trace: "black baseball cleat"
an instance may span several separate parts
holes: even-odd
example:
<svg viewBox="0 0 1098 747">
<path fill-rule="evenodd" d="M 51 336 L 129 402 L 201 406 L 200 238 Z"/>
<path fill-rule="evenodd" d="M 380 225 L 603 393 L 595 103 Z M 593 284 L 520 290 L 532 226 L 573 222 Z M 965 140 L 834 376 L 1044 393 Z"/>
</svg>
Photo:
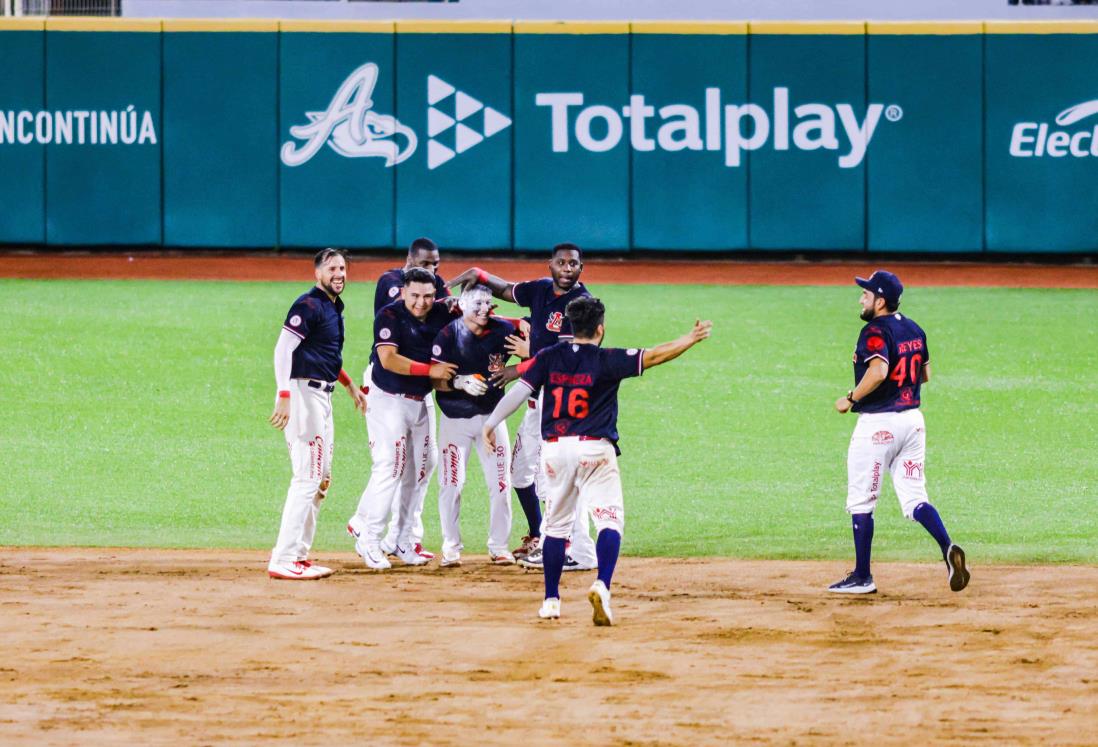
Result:
<svg viewBox="0 0 1098 747">
<path fill-rule="evenodd" d="M 861 576 L 852 571 L 846 578 L 829 586 L 828 592 L 850 594 L 869 594 L 876 593 L 877 589 L 871 575 Z"/>
<path fill-rule="evenodd" d="M 954 592 L 959 592 L 966 588 L 970 580 L 971 575 L 966 567 L 965 553 L 960 547 L 954 544 L 950 544 L 947 550 L 945 559 L 947 564 L 950 589 Z"/>
</svg>

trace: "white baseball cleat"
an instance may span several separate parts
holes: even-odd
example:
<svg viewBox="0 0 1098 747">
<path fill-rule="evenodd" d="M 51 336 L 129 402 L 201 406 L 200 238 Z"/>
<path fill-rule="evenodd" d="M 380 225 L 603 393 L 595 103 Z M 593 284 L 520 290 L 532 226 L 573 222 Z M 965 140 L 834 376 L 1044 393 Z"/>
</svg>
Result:
<svg viewBox="0 0 1098 747">
<path fill-rule="evenodd" d="M 380 545 L 376 542 L 368 543 L 360 541 L 356 541 L 355 549 L 363 559 L 367 567 L 376 570 L 385 570 L 390 569 L 392 565 L 380 549 Z"/>
<path fill-rule="evenodd" d="M 287 563 L 277 563 L 272 561 L 268 567 L 269 578 L 283 580 L 316 580 L 332 575 L 334 571 L 329 568 L 313 564 L 310 560 Z"/>
<path fill-rule="evenodd" d="M 395 549 L 395 554 L 405 565 L 416 566 L 421 566 L 428 563 L 429 559 L 416 552 L 413 546 L 402 547 L 398 544 Z"/>
<path fill-rule="evenodd" d="M 516 563 L 516 560 L 513 554 L 509 551 L 506 550 L 498 554 L 494 553 L 490 553 L 490 562 L 495 565 L 512 565 Z"/>
<path fill-rule="evenodd" d="M 559 598 L 545 598 L 538 612 L 539 619 L 559 619 L 561 603 Z"/>
<path fill-rule="evenodd" d="M 613 616 L 610 604 L 610 592 L 601 580 L 596 580 L 589 590 L 588 598 L 593 608 L 593 621 L 596 626 L 611 626 L 613 623 Z"/>
<path fill-rule="evenodd" d="M 440 567 L 460 567 L 462 564 L 461 558 L 459 554 L 449 555 L 443 551 Z"/>
</svg>

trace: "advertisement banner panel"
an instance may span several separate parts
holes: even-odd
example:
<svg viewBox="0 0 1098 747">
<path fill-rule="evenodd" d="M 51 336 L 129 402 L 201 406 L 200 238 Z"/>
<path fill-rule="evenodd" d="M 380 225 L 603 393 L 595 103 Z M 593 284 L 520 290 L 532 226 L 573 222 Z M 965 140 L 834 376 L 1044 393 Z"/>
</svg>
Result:
<svg viewBox="0 0 1098 747">
<path fill-rule="evenodd" d="M 36 134 L 46 139 L 47 244 L 122 244 L 155 245 L 161 243 L 161 206 L 160 181 L 162 128 L 161 117 L 161 50 L 159 24 L 150 24 L 150 30 L 104 33 L 79 27 L 74 30 L 52 30 L 53 20 L 47 21 L 46 111 L 36 121 Z"/>
<path fill-rule="evenodd" d="M 629 40 L 627 24 L 562 24 L 529 22 L 515 25 L 515 174 L 514 247 L 523 250 L 542 250 L 564 241 L 576 242 L 585 249 L 627 250 L 630 246 L 629 227 L 629 135 L 621 113 L 629 98 Z"/>
<path fill-rule="evenodd" d="M 41 20 L 37 29 L 21 27 L 17 30 L 9 30 L 0 25 L 0 49 L 4 50 L 4 59 L 18 60 L 19 75 L 0 75 L 0 243 L 45 243 L 45 145 L 36 138 L 35 119 L 45 108 L 44 86 L 45 44 Z"/>
<path fill-rule="evenodd" d="M 278 245 L 278 155 L 280 147 L 278 109 L 278 33 L 262 33 L 277 29 L 277 22 L 202 22 L 165 21 L 164 45 L 164 244 L 170 246 L 225 247 L 270 247 Z"/>
<path fill-rule="evenodd" d="M 495 22 L 443 25 L 453 33 L 430 33 L 437 24 L 409 23 L 398 23 L 397 52 L 398 119 L 418 133 L 419 143 L 415 153 L 397 169 L 396 232 L 398 246 L 407 246 L 417 237 L 425 234 L 447 249 L 492 249 L 511 246 L 512 160 L 512 124 L 511 23 Z"/>
<path fill-rule="evenodd" d="M 381 23 L 354 33 L 309 31 L 313 26 L 303 24 L 301 31 L 284 21 L 279 52 L 279 244 L 288 247 L 337 246 L 347 248 L 389 247 L 394 243 L 393 222 L 396 165 L 408 151 L 408 142 L 395 125 L 393 23 Z"/>
<path fill-rule="evenodd" d="M 982 124 L 982 24 L 941 24 L 935 33 L 895 34 L 914 25 L 917 32 L 929 24 L 869 24 L 868 38 L 869 99 L 886 104 L 867 158 L 868 248 L 873 251 L 937 251 L 970 252 L 983 250 Z"/>
<path fill-rule="evenodd" d="M 665 29 L 673 29 L 675 24 L 633 24 L 630 123 L 633 247 L 644 249 L 725 250 L 747 248 L 747 170 L 725 165 L 722 113 L 724 102 L 744 102 L 747 96 L 747 47 L 746 24 L 704 24 L 706 34 L 657 33 Z"/>
<path fill-rule="evenodd" d="M 825 28 L 801 30 L 797 24 L 751 24 L 749 102 L 731 102 L 725 108 L 725 128 L 730 145 L 726 164 L 748 169 L 750 204 L 750 248 L 787 250 L 810 249 L 858 250 L 864 248 L 865 155 L 880 120 L 882 105 L 876 102 L 867 108 L 865 98 L 865 40 L 863 24 L 817 24 Z"/>
<path fill-rule="evenodd" d="M 1098 250 L 1098 70 L 1098 34 L 997 34 L 990 23 L 986 40 L 986 119 L 987 247 L 989 251 L 1017 252 L 1082 252 Z"/>
</svg>

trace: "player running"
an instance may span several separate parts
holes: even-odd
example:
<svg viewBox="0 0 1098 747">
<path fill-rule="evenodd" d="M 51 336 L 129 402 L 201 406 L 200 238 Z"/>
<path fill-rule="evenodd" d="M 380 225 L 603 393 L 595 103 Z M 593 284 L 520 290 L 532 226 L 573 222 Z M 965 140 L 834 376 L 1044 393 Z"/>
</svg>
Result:
<svg viewBox="0 0 1098 747">
<path fill-rule="evenodd" d="M 272 579 L 310 580 L 330 576 L 333 570 L 310 563 L 308 554 L 314 539 L 319 508 L 330 484 L 334 435 L 331 396 L 336 380 L 344 385 L 359 410 L 366 412 L 366 398 L 342 368 L 342 349 L 344 341 L 343 301 L 340 297 L 347 278 L 346 259 L 340 250 L 328 248 L 316 254 L 314 260 L 316 284 L 309 292 L 299 297 L 290 308 L 275 348 L 274 359 L 277 396 L 270 424 L 283 430 L 290 454 L 293 476 L 285 501 L 278 538 L 269 562 L 268 573 Z"/>
<path fill-rule="evenodd" d="M 622 379 L 641 375 L 644 370 L 668 362 L 711 335 L 712 322 L 696 321 L 692 330 L 676 340 L 648 349 L 603 349 L 605 307 L 598 298 L 586 297 L 571 301 L 565 310 L 575 337 L 542 350 L 524 365 L 519 382 L 506 394 L 484 424 L 484 440 L 492 445 L 496 427 L 521 405 L 523 400 L 541 390 L 543 394 L 541 413 L 542 458 L 546 491 L 545 531 L 542 543 L 545 599 L 538 613 L 543 620 L 560 618 L 559 580 L 564 566 L 566 539 L 574 524 L 577 506 L 586 506 L 597 529 L 598 577 L 589 592 L 595 626 L 613 625 L 609 588 L 619 552 L 624 525 L 623 499 L 618 465 L 617 392 Z"/>
<path fill-rule="evenodd" d="M 915 322 L 897 312 L 903 287 L 897 276 L 880 269 L 867 279 L 856 278 L 856 284 L 864 289 L 860 297 L 861 318 L 868 323 L 862 328 L 854 353 L 855 388 L 836 401 L 835 408 L 839 413 L 858 412 L 859 417 L 849 445 L 847 511 L 851 514 L 856 558 L 856 568 L 844 579 L 828 587 L 831 592 L 854 594 L 876 593 L 876 586 L 869 569 L 874 525 L 873 515 L 885 470 L 891 473 L 893 486 L 905 517 L 920 522 L 938 543 L 947 567 L 951 591 L 962 591 L 970 581 L 963 550 L 952 542 L 937 511 L 928 500 L 925 483 L 925 423 L 920 408 L 921 385 L 930 380 L 930 356 L 925 333 Z"/>
<path fill-rule="evenodd" d="M 419 237 L 410 244 L 404 267 L 391 269 L 383 273 L 377 280 L 374 299 L 374 316 L 386 305 L 397 299 L 404 284 L 404 273 L 415 267 L 427 270 L 433 275 L 436 300 L 444 300 L 451 296 L 442 277 L 438 274 L 440 255 L 438 245 L 431 238 Z M 435 404 L 433 396 L 428 395 L 424 401 L 428 409 L 428 416 L 423 423 L 427 428 L 424 432 L 417 431 L 411 437 L 409 460 L 417 473 L 426 473 L 426 479 L 417 482 L 419 489 L 414 497 L 411 536 L 408 542 L 412 544 L 413 551 L 428 561 L 434 558 L 434 554 L 424 549 L 422 543 L 424 531 L 422 519 L 422 513 L 430 476 L 436 468 L 436 451 L 423 445 L 436 443 Z M 397 495 L 387 535 L 382 542 L 382 550 L 388 555 L 397 554 L 397 527 L 400 520 L 400 499 Z M 363 382 L 368 387 L 371 380 L 371 363 L 363 373 Z"/>
<path fill-rule="evenodd" d="M 504 394 L 502 387 L 488 383 L 491 375 L 503 369 L 509 354 L 509 339 L 515 331 L 513 323 L 490 315 L 494 307 L 491 291 L 486 286 L 470 284 L 462 292 L 459 302 L 463 315 L 446 326 L 435 339 L 432 350 L 432 362 L 456 364 L 456 374 L 452 382 L 435 382 L 438 405 L 442 413 L 439 426 L 439 511 L 443 541 L 441 565 L 445 567 L 461 565 L 460 506 L 470 448 L 475 444 L 489 493 L 489 521 L 488 548 L 491 562 L 498 565 L 515 564 L 515 559 L 508 547 L 511 529 L 510 480 L 510 447 L 506 423 L 500 423 L 495 432 L 496 448 L 489 447 L 482 438 L 483 423 Z"/>
<path fill-rule="evenodd" d="M 399 520 L 396 535 L 396 555 L 408 565 L 421 565 L 429 561 L 414 551 L 410 541 L 412 504 L 430 475 L 409 466 L 410 442 L 417 433 L 429 433 L 426 421 L 431 415 L 424 401 L 432 387 L 430 378 L 450 379 L 455 368 L 453 364 L 429 364 L 431 345 L 438 332 L 451 321 L 451 315 L 445 304 L 435 301 L 434 275 L 421 268 L 412 268 L 405 273 L 400 299 L 384 307 L 375 317 L 372 362 L 372 384 L 366 413 L 372 459 L 371 478 L 346 529 L 356 540 L 355 547 L 369 568 L 383 570 L 392 567 L 380 545 L 395 497 L 400 499 Z M 422 447 L 433 451 L 435 445 L 429 440 Z"/>
<path fill-rule="evenodd" d="M 530 309 L 529 355 L 533 356 L 560 341 L 572 339 L 572 331 L 564 312 L 571 300 L 591 295 L 580 281 L 583 266 L 581 249 L 573 243 L 562 243 L 553 248 L 549 265 L 550 277 L 516 283 L 497 277 L 475 267 L 465 271 L 448 283 L 449 287 L 475 282 L 490 288 L 496 297 Z M 528 524 L 528 533 L 514 553 L 524 567 L 539 568 L 541 563 L 539 541 L 543 526 L 540 504 L 539 488 L 540 418 L 539 399 L 530 397 L 527 410 L 517 433 L 512 456 L 512 482 Z M 594 544 L 588 533 L 586 512 L 578 510 L 565 566 L 566 570 L 586 570 L 595 567 L 597 561 Z M 494 377 L 501 386 L 514 380 L 518 374 L 515 366 L 509 366 Z"/>
</svg>

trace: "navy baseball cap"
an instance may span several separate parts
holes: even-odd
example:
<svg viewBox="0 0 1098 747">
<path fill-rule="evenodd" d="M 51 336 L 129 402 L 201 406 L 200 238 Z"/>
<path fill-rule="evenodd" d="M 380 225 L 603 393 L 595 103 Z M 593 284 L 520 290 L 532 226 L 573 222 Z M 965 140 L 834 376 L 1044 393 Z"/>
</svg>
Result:
<svg viewBox="0 0 1098 747">
<path fill-rule="evenodd" d="M 903 285 L 896 275 L 885 270 L 877 270 L 867 279 L 856 276 L 855 280 L 857 285 L 882 297 L 890 304 L 898 303 L 903 291 Z"/>
</svg>

